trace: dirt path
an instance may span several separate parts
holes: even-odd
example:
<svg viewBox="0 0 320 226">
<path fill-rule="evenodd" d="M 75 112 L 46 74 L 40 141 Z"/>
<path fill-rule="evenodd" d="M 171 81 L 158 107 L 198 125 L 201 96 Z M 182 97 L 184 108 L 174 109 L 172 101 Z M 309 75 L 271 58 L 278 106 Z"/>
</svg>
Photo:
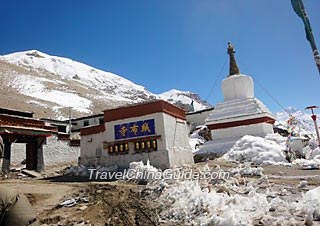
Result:
<svg viewBox="0 0 320 226">
<path fill-rule="evenodd" d="M 77 183 L 51 182 L 35 180 L 7 180 L 0 183 L 25 194 L 37 211 L 41 225 L 96 225 L 117 225 L 121 226 L 134 225 L 159 225 L 157 213 L 151 202 L 142 198 L 140 194 L 142 187 L 134 184 L 129 184 L 113 182 L 85 182 Z M 77 204 L 71 207 L 58 207 L 60 203 L 71 198 L 80 199 Z"/>
<path fill-rule="evenodd" d="M 115 182 L 91 182 L 85 181 L 81 182 L 73 181 L 74 182 L 60 180 L 14 179 L 8 179 L 0 183 L 15 189 L 27 195 L 32 204 L 38 212 L 38 217 L 42 225 L 117 225 L 162 225 L 159 221 L 158 204 L 155 200 L 145 199 L 141 194 L 141 190 L 145 187 L 134 184 Z M 297 166 L 290 167 L 282 166 L 263 166 L 264 170 L 263 173 L 268 176 L 271 185 L 275 190 L 282 191 L 284 188 L 292 195 L 288 196 L 292 199 L 300 197 L 302 191 L 297 188 L 300 182 L 305 179 L 308 183 L 308 189 L 315 187 L 320 186 L 320 170 L 303 170 Z M 223 169 L 227 170 L 238 165 L 233 163 L 225 162 L 215 160 L 205 163 L 199 163 L 195 165 L 198 167 L 207 164 L 211 167 L 218 165 Z M 58 204 L 72 198 L 78 199 L 77 204 L 71 207 L 58 207 Z"/>
<path fill-rule="evenodd" d="M 31 202 L 39 214 L 45 210 L 51 209 L 61 200 L 65 197 L 67 197 L 71 195 L 75 187 L 74 185 L 50 183 L 39 180 L 6 180 L 0 184 L 7 186 L 25 194 Z"/>
</svg>

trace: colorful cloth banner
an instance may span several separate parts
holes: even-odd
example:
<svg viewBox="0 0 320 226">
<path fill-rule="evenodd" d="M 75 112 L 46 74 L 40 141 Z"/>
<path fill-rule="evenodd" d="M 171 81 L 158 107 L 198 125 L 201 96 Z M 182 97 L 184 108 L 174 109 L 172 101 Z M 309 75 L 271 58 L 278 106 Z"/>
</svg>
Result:
<svg viewBox="0 0 320 226">
<path fill-rule="evenodd" d="M 291 3 L 293 8 L 296 13 L 302 20 L 305 26 L 306 37 L 310 44 L 313 52 L 314 58 L 320 75 L 320 57 L 319 52 L 316 45 L 313 35 L 312 30 L 308 16 L 303 4 L 302 0 L 291 0 Z"/>
</svg>

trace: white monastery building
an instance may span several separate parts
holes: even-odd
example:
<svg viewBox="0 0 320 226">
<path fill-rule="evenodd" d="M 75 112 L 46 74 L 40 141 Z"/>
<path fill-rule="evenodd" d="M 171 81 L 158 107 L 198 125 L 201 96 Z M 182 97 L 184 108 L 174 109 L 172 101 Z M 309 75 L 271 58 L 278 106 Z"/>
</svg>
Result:
<svg viewBox="0 0 320 226">
<path fill-rule="evenodd" d="M 222 81 L 222 91 L 224 98 L 224 102 L 218 103 L 211 114 L 206 120 L 206 125 L 211 131 L 213 141 L 205 143 L 196 154 L 208 154 L 213 153 L 217 155 L 221 155 L 228 151 L 235 143 L 238 140 L 245 135 L 250 135 L 264 137 L 268 134 L 273 132 L 273 125 L 275 121 L 275 118 L 266 106 L 261 101 L 254 97 L 254 83 L 252 77 L 241 74 L 235 60 L 234 54 L 235 52 L 230 42 L 228 45 L 228 53 L 230 56 L 230 69 L 228 77 Z"/>
<path fill-rule="evenodd" d="M 128 168 L 130 162 L 141 161 L 145 163 L 149 160 L 152 165 L 159 168 L 164 169 L 177 165 L 193 163 L 193 155 L 188 140 L 188 129 L 184 110 L 180 109 L 169 103 L 162 100 L 156 100 L 156 101 L 114 109 L 104 111 L 104 124 L 95 126 L 85 127 L 80 130 L 81 138 L 81 153 L 79 159 L 80 164 L 88 166 L 112 166 L 116 165 L 121 169 Z"/>
</svg>

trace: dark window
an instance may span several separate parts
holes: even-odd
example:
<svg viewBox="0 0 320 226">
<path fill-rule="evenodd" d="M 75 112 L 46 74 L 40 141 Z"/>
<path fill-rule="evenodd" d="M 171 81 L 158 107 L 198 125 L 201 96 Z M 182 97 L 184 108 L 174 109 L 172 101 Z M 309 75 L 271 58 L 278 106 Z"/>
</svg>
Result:
<svg viewBox="0 0 320 226">
<path fill-rule="evenodd" d="M 104 124 L 104 118 L 99 118 L 99 124 Z"/>
<path fill-rule="evenodd" d="M 66 126 L 58 126 L 58 132 L 66 133 Z"/>
<path fill-rule="evenodd" d="M 89 120 L 84 120 L 83 125 L 84 126 L 89 126 Z"/>
</svg>

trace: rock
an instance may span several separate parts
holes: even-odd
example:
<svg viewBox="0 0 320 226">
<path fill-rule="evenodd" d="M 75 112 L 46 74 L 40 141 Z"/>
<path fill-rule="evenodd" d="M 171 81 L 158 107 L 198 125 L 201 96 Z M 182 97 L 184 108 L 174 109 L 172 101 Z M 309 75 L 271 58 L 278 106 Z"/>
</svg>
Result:
<svg viewBox="0 0 320 226">
<path fill-rule="evenodd" d="M 86 209 L 89 207 L 85 205 L 78 208 L 78 209 L 82 211 L 86 210 Z"/>
</svg>

